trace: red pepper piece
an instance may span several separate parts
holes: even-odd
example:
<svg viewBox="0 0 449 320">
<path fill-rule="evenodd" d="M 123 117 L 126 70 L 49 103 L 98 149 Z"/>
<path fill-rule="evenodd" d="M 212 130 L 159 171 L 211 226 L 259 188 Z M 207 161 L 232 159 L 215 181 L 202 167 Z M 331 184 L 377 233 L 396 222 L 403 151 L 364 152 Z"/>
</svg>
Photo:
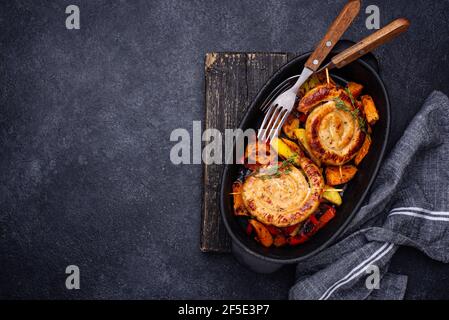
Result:
<svg viewBox="0 0 449 320">
<path fill-rule="evenodd" d="M 320 223 L 318 219 L 317 219 L 315 214 L 314 214 L 310 217 L 310 221 L 314 226 L 318 226 Z"/>
<path fill-rule="evenodd" d="M 333 207 L 329 207 L 329 209 L 321 216 L 319 220 L 319 224 L 318 229 L 320 229 L 323 227 L 331 220 L 335 217 L 336 209 Z"/>
<path fill-rule="evenodd" d="M 249 237 L 250 236 L 253 230 L 253 226 L 249 223 L 248 222 L 246 229 L 246 233 Z"/>
<path fill-rule="evenodd" d="M 304 224 L 300 231 L 296 236 L 290 237 L 287 240 L 288 243 L 293 246 L 301 244 L 305 242 L 319 230 L 327 224 L 331 220 L 335 217 L 336 209 L 333 207 L 329 206 L 325 213 L 321 215 L 318 220 L 316 214 L 312 215 Z"/>
<path fill-rule="evenodd" d="M 285 236 L 281 234 L 280 234 L 276 236 L 275 235 L 274 241 L 275 242 L 273 242 L 276 247 L 281 247 L 286 245 L 287 244 L 287 240 Z"/>
<path fill-rule="evenodd" d="M 284 234 L 285 235 L 289 235 L 293 232 L 294 232 L 297 227 L 298 227 L 299 223 L 291 226 L 285 227 L 280 228 Z"/>
<path fill-rule="evenodd" d="M 308 237 L 303 234 L 298 234 L 298 235 L 287 238 L 287 241 L 289 245 L 294 246 L 301 244 L 307 241 L 308 239 Z"/>
<path fill-rule="evenodd" d="M 281 234 L 281 230 L 278 228 L 272 225 L 265 225 L 265 226 L 272 235 L 277 235 Z"/>
</svg>

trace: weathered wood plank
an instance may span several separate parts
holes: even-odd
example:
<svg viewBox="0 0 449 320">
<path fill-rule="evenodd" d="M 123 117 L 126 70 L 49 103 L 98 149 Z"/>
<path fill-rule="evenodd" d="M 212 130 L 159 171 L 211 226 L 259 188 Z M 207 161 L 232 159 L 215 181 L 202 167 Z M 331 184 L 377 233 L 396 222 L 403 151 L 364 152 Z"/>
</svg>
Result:
<svg viewBox="0 0 449 320">
<path fill-rule="evenodd" d="M 235 128 L 252 100 L 263 85 L 273 73 L 287 61 L 287 54 L 277 53 L 207 53 L 205 61 L 206 93 L 205 98 L 206 104 L 204 129 L 215 128 L 223 132 L 227 128 Z M 230 238 L 223 224 L 217 202 L 218 190 L 222 169 L 222 165 L 207 165 L 203 164 L 203 195 L 202 218 L 200 242 L 200 249 L 205 252 L 230 252 Z"/>
<path fill-rule="evenodd" d="M 206 90 L 205 129 L 211 128 L 215 128 L 223 132 L 227 128 L 232 128 L 237 125 L 238 117 L 245 109 L 247 104 L 246 77 L 246 54 L 242 53 L 210 53 L 206 55 L 205 64 Z M 222 165 L 207 165 L 203 164 L 203 203 L 200 247 L 202 251 L 227 252 L 230 250 L 230 238 L 223 224 L 217 202 L 218 190 L 222 169 Z"/>
<path fill-rule="evenodd" d="M 259 91 L 269 78 L 283 65 L 287 62 L 287 55 L 283 53 L 249 53 L 247 56 L 247 87 L 249 103 L 253 100 Z"/>
</svg>

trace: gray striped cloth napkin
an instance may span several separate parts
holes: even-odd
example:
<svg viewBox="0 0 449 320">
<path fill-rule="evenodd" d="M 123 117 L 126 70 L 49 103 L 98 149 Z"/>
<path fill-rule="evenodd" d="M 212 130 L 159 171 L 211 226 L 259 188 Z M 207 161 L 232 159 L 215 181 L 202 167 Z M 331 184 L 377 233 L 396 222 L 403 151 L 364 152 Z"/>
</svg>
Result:
<svg viewBox="0 0 449 320">
<path fill-rule="evenodd" d="M 289 299 L 403 299 L 406 290 L 407 276 L 388 273 L 389 262 L 399 246 L 409 246 L 419 249 L 431 258 L 445 263 L 449 263 L 449 101 L 447 96 L 440 92 L 435 91 L 426 100 L 422 108 L 414 118 L 397 144 L 383 163 L 366 202 L 342 236 L 330 247 L 304 262 L 298 263 L 296 282 L 289 292 Z"/>
</svg>

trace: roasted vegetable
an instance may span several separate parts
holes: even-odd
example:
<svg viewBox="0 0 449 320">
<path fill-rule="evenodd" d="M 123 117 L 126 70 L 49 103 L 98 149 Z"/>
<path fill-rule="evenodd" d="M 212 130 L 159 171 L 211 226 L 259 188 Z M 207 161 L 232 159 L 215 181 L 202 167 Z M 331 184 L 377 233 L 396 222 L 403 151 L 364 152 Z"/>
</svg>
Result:
<svg viewBox="0 0 449 320">
<path fill-rule="evenodd" d="M 321 161 L 314 156 L 308 143 L 306 138 L 306 134 L 305 129 L 301 128 L 299 129 L 295 129 L 294 132 L 296 138 L 301 144 L 302 145 L 309 156 L 316 165 L 320 167 L 321 165 Z"/>
<path fill-rule="evenodd" d="M 373 100 L 371 96 L 367 95 L 363 95 L 361 98 L 362 104 L 363 106 L 366 119 L 369 124 L 372 125 L 378 120 L 379 120 L 379 115 Z"/>
<path fill-rule="evenodd" d="M 325 171 L 325 175 L 327 183 L 328 184 L 332 186 L 337 185 L 343 184 L 349 181 L 353 178 L 357 171 L 356 167 L 352 165 L 344 165 L 342 166 L 330 166 L 326 167 Z"/>
<path fill-rule="evenodd" d="M 300 154 L 301 150 L 299 146 L 294 142 L 290 140 L 285 138 L 281 138 L 281 139 L 290 149 L 293 153 Z"/>
<path fill-rule="evenodd" d="M 287 244 L 287 240 L 285 236 L 281 234 L 275 236 L 274 241 L 273 243 L 275 247 L 281 247 L 286 245 Z"/>
<path fill-rule="evenodd" d="M 248 222 L 245 230 L 247 235 L 250 236 L 254 229 L 253 226 L 249 223 Z"/>
<path fill-rule="evenodd" d="M 273 148 L 279 155 L 280 156 L 285 159 L 292 159 L 296 166 L 300 166 L 298 153 L 291 149 L 290 146 L 281 139 L 277 137 L 276 137 L 272 140 L 271 145 Z"/>
<path fill-rule="evenodd" d="M 299 91 L 299 96 L 302 97 L 309 91 L 316 87 L 317 86 L 326 83 L 326 75 L 324 71 L 323 71 L 319 73 L 315 73 L 311 76 L 309 78 L 300 88 Z"/>
<path fill-rule="evenodd" d="M 357 165 L 361 164 L 360 163 L 367 154 L 369 151 L 369 150 L 371 143 L 371 139 L 370 135 L 367 135 L 361 148 L 357 154 L 354 159 L 354 163 Z"/>
<path fill-rule="evenodd" d="M 324 199 L 338 206 L 342 204 L 342 199 L 338 191 L 330 190 L 325 190 L 331 188 L 328 186 L 326 186 L 322 196 Z"/>
<path fill-rule="evenodd" d="M 265 225 L 256 220 L 250 218 L 249 222 L 253 227 L 257 235 L 257 239 L 262 245 L 266 247 L 270 247 L 273 243 L 273 238 L 269 231 L 265 226 Z"/>
<path fill-rule="evenodd" d="M 290 245 L 294 246 L 305 242 L 319 230 L 324 227 L 327 223 L 335 217 L 336 209 L 333 207 L 327 206 L 324 211 L 320 211 L 311 216 L 304 224 L 301 229 L 296 236 L 290 237 L 286 240 Z"/>
<path fill-rule="evenodd" d="M 282 232 L 279 228 L 272 225 L 265 225 L 265 226 L 268 230 L 273 236 L 280 235 Z"/>
<path fill-rule="evenodd" d="M 243 186 L 242 182 L 238 181 L 235 181 L 232 186 L 234 203 L 233 208 L 234 206 L 234 214 L 237 216 L 246 216 L 249 214 L 248 213 L 244 204 L 242 196 L 242 186 Z"/>
<path fill-rule="evenodd" d="M 291 114 L 287 117 L 286 121 L 283 126 L 282 129 L 286 136 L 290 138 L 290 139 L 294 139 L 294 135 L 293 130 L 299 127 L 300 121 L 298 118 Z"/>
<path fill-rule="evenodd" d="M 336 213 L 336 209 L 333 207 L 328 207 L 328 209 L 318 218 L 319 220 L 318 230 L 325 226 L 328 222 L 334 218 Z"/>
<path fill-rule="evenodd" d="M 283 234 L 287 236 L 292 236 L 296 235 L 300 228 L 302 224 L 300 223 L 296 224 L 291 226 L 280 228 Z"/>
<path fill-rule="evenodd" d="M 308 239 L 308 237 L 302 234 L 297 234 L 297 235 L 287 238 L 287 243 L 292 246 L 295 246 L 303 243 L 307 241 Z"/>
<path fill-rule="evenodd" d="M 360 96 L 360 95 L 363 89 L 363 85 L 353 82 L 348 82 L 347 87 L 350 92 L 355 100 L 356 99 Z"/>
</svg>

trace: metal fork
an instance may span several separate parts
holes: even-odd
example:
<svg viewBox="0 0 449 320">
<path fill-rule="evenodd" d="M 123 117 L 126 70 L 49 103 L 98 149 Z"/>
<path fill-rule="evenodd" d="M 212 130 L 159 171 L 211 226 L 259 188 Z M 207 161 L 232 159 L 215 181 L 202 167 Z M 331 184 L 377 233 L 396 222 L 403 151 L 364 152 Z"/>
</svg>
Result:
<svg viewBox="0 0 449 320">
<path fill-rule="evenodd" d="M 349 0 L 338 16 L 334 21 L 323 38 L 305 63 L 304 68 L 296 83 L 292 87 L 275 98 L 268 109 L 259 130 L 257 138 L 263 142 L 270 141 L 277 135 L 283 124 L 294 107 L 297 97 L 297 93 L 300 87 L 319 67 L 336 43 L 341 37 L 357 15 L 360 9 L 360 0 Z"/>
<path fill-rule="evenodd" d="M 300 87 L 304 82 L 304 72 L 303 72 L 293 86 L 284 92 L 285 88 L 291 83 L 282 83 L 280 88 L 274 91 L 281 94 L 276 97 L 272 97 L 275 99 L 269 104 L 262 105 L 262 111 L 264 111 L 268 108 L 263 121 L 259 129 L 257 138 L 263 142 L 269 140 L 271 141 L 277 134 L 295 105 L 296 105 L 297 93 Z M 313 71 L 306 74 L 307 78 Z"/>
</svg>

